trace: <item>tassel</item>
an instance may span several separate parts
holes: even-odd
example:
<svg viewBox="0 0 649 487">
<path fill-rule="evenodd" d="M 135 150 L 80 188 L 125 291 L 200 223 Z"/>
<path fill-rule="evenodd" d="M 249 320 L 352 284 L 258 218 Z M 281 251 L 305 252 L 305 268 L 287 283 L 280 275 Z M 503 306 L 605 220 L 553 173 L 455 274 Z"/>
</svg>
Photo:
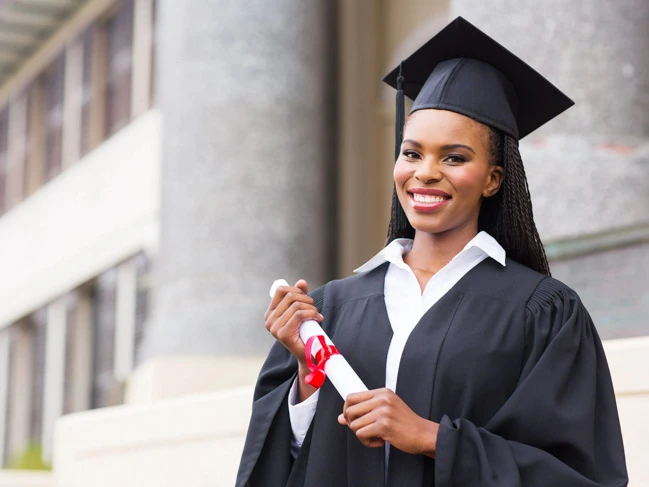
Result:
<svg viewBox="0 0 649 487">
<path fill-rule="evenodd" d="M 396 110 L 395 119 L 395 162 L 400 154 L 400 149 L 403 136 L 403 128 L 405 121 L 405 104 L 403 88 L 405 81 L 402 71 L 402 67 L 403 63 L 401 63 L 399 69 L 399 74 L 397 78 Z M 396 188 L 394 188 L 393 192 L 392 211 L 393 225 L 392 238 L 413 238 L 414 232 L 398 199 Z"/>
<path fill-rule="evenodd" d="M 399 74 L 397 78 L 396 110 L 395 123 L 395 162 L 400 154 L 400 148 L 402 140 L 402 133 L 405 120 L 405 104 L 403 88 L 404 84 L 404 77 L 402 74 L 402 62 L 399 69 Z"/>
<path fill-rule="evenodd" d="M 414 238 L 414 229 L 410 224 L 397 196 L 396 187 L 394 187 L 393 192 L 390 224 L 388 230 L 388 243 L 396 238 Z M 402 64 L 401 62 L 397 79 L 396 109 L 395 120 L 395 162 L 399 158 L 402 139 L 402 133 L 405 120 L 405 104 L 403 88 L 405 81 L 402 71 Z"/>
</svg>

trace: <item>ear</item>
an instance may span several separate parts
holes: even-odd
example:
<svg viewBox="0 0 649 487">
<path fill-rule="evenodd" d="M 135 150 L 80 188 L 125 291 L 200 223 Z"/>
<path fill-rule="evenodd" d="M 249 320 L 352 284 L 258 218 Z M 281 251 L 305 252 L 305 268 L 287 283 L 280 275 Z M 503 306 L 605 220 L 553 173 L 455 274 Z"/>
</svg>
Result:
<svg viewBox="0 0 649 487">
<path fill-rule="evenodd" d="M 501 186 L 503 180 L 504 174 L 504 170 L 502 166 L 495 165 L 490 168 L 490 172 L 488 176 L 487 183 L 483 192 L 483 197 L 487 198 L 492 196 L 496 194 L 499 190 Z"/>
</svg>

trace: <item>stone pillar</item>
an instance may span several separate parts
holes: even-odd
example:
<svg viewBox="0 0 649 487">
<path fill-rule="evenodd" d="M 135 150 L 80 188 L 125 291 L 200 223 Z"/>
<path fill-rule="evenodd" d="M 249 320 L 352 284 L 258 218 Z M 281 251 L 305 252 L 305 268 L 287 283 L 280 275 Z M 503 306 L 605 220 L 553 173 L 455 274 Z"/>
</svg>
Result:
<svg viewBox="0 0 649 487">
<path fill-rule="evenodd" d="M 335 25 L 331 2 L 308 0 L 247 1 L 209 0 L 160 0 L 159 5 L 159 105 L 164 118 L 160 249 L 154 260 L 153 314 L 139 359 L 179 356 L 264 356 L 272 339 L 263 327 L 263 315 L 269 301 L 268 291 L 274 279 L 282 277 L 294 282 L 299 278 L 307 279 L 312 289 L 324 283 L 333 269 L 329 243 L 334 238 L 330 226 L 334 161 Z"/>
<path fill-rule="evenodd" d="M 649 49 L 649 3 L 643 0 L 566 2 L 562 0 L 535 1 L 529 0 L 452 0 L 452 16 L 461 15 L 498 40 L 548 78 L 576 102 L 575 106 L 521 142 L 521 152 L 525 163 L 534 205 L 535 218 L 550 258 L 553 274 L 576 289 L 590 310 L 604 337 L 649 334 L 646 315 L 649 310 L 649 285 L 643 271 L 623 272 L 649 260 L 649 145 L 649 62 L 645 54 Z"/>
</svg>

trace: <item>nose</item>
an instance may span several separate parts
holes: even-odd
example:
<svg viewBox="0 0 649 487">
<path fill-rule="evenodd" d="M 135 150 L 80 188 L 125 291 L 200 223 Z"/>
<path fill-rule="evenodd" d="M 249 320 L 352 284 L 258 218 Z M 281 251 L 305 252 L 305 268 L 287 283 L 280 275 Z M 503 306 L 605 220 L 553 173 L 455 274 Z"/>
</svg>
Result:
<svg viewBox="0 0 649 487">
<path fill-rule="evenodd" d="M 440 181 L 443 177 L 442 169 L 439 163 L 435 159 L 431 158 L 427 158 L 420 163 L 417 168 L 415 172 L 415 178 L 424 184 L 427 184 Z"/>
</svg>

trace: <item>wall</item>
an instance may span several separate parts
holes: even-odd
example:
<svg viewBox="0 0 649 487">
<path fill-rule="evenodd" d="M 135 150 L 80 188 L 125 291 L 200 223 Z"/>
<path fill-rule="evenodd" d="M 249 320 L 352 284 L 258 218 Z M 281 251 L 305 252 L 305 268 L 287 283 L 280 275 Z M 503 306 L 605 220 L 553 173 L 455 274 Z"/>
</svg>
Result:
<svg viewBox="0 0 649 487">
<path fill-rule="evenodd" d="M 615 388 L 624 441 L 631 487 L 649 487 L 649 464 L 646 457 L 649 451 L 649 337 L 609 340 L 604 342 L 605 349 Z"/>
<path fill-rule="evenodd" d="M 52 473 L 48 472 L 27 472 L 4 470 L 0 470 L 0 487 L 52 487 L 53 483 Z"/>
<path fill-rule="evenodd" d="M 76 164 L 68 169 L 0 219 L 0 270 L 5 279 L 0 279 L 0 327 L 5 326 L 66 291 L 95 276 L 103 270 L 144 248 L 156 247 L 158 231 L 160 148 L 160 113 L 154 110 L 142 115 Z"/>
<path fill-rule="evenodd" d="M 189 485 L 193 487 L 231 487 L 234 482 L 251 410 L 252 386 L 207 394 L 190 396 L 142 405 L 121 406 L 71 415 L 58 421 L 55 441 L 55 487 L 105 487 L 118 485 L 122 487 L 177 487 Z M 605 346 L 616 389 L 632 487 L 649 487 L 649 464 L 645 461 L 649 448 L 649 337 L 607 341 Z"/>
<path fill-rule="evenodd" d="M 252 386 L 218 392 L 156 402 L 150 405 L 120 406 L 81 413 L 62 418 L 57 425 L 54 459 L 55 469 L 55 486 L 60 487 L 132 487 L 186 487 L 204 487 L 233 486 L 251 410 Z"/>
</svg>

